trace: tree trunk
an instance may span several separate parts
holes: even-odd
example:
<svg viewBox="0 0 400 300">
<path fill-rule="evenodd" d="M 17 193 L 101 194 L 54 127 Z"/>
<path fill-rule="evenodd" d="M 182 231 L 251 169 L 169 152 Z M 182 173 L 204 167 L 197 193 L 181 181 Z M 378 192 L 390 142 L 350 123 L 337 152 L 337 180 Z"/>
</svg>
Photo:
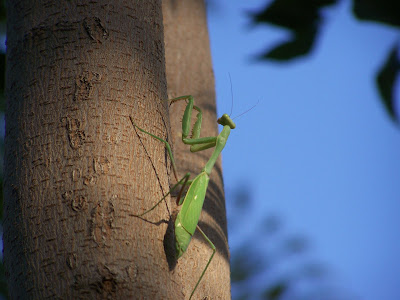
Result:
<svg viewBox="0 0 400 300">
<path fill-rule="evenodd" d="M 161 1 L 59 1 L 53 2 L 21 0 L 17 2 L 8 0 L 7 51 L 7 110 L 6 115 L 4 256 L 10 295 L 14 299 L 187 299 L 212 251 L 197 233 L 188 251 L 176 265 L 174 259 L 169 200 L 141 218 L 133 216 L 149 208 L 169 190 L 169 161 L 162 143 L 135 130 L 129 120 L 130 115 L 138 126 L 166 139 L 170 137 L 166 88 Z M 192 7 L 188 4 L 173 1 L 177 6 L 172 11 L 169 2 L 163 7 L 169 26 L 171 18 L 177 17 L 183 29 L 182 13 L 200 15 L 186 24 L 198 33 L 182 32 L 174 39 L 167 33 L 169 86 L 172 95 L 193 94 L 197 103 L 204 109 L 204 135 L 216 135 L 215 103 L 207 104 L 207 100 L 214 101 L 213 80 L 204 11 L 204 6 Z M 220 163 L 213 172 L 202 218 L 200 224 L 217 247 L 217 253 L 194 298 L 229 299 L 229 263 Z M 193 160 L 194 154 L 181 154 L 181 140 L 176 138 L 180 175 L 190 169 L 195 174 L 203 167 L 209 152 L 197 154 L 198 166 Z M 198 64 L 183 52 L 182 60 L 176 60 L 175 53 L 189 47 L 203 59 Z M 171 115 L 174 119 L 173 134 L 175 142 L 182 113 L 177 105 Z M 198 40 L 185 44 L 189 34 L 198 35 Z M 182 80 L 186 75 L 194 78 L 196 82 Z"/>
<path fill-rule="evenodd" d="M 185 95 L 193 95 L 196 103 L 203 111 L 202 136 L 216 136 L 218 132 L 216 112 L 214 79 L 209 42 L 204 1 L 192 0 L 164 0 L 163 9 L 166 55 L 166 67 L 169 98 Z M 219 158 L 212 173 L 199 225 L 217 248 L 216 254 L 195 294 L 194 299 L 230 299 L 230 280 L 229 251 L 227 239 L 227 226 L 222 174 L 221 159 Z M 170 116 L 172 137 L 179 175 L 183 176 L 186 172 L 191 172 L 192 177 L 199 173 L 211 155 L 212 149 L 196 153 L 190 153 L 188 146 L 183 144 L 181 140 L 181 122 L 184 108 L 183 104 L 173 104 L 170 108 Z M 177 268 L 184 282 L 185 295 L 189 295 L 196 283 L 212 252 L 208 244 L 197 231 L 196 232 L 187 251 L 178 262 Z"/>
<path fill-rule="evenodd" d="M 156 140 L 136 133 L 129 119 L 130 114 L 138 125 L 166 138 L 168 130 L 165 71 L 161 1 L 50 1 L 8 0 L 6 149 L 5 156 L 5 193 L 4 256 L 11 299 L 184 299 L 178 284 L 171 280 L 163 244 L 169 216 L 165 203 L 141 219 L 133 216 L 151 206 L 169 190 L 164 146 Z"/>
</svg>

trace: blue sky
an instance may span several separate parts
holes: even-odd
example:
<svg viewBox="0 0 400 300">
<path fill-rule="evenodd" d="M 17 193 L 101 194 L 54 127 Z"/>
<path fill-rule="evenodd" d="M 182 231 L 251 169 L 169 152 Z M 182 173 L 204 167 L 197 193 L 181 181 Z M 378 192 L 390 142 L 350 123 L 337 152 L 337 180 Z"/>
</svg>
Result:
<svg viewBox="0 0 400 300">
<path fill-rule="evenodd" d="M 393 44 L 398 40 L 398 32 L 391 28 L 374 23 L 356 21 L 351 14 L 349 1 L 343 1 L 340 5 L 325 11 L 327 19 L 312 55 L 288 64 L 267 62 L 255 63 L 250 60 L 252 56 L 286 38 L 288 33 L 278 28 L 264 26 L 251 28 L 245 12 L 260 10 L 266 0 L 241 1 L 235 0 L 218 0 L 209 10 L 208 18 L 217 93 L 218 113 L 231 112 L 229 73 L 232 78 L 234 97 L 233 117 L 260 101 L 253 110 L 236 120 L 237 128 L 232 133 L 223 154 L 224 178 L 228 209 L 228 223 L 232 208 L 230 202 L 236 186 L 245 185 L 251 190 L 252 202 L 247 222 L 240 226 L 239 233 L 229 230 L 232 252 L 248 232 L 266 215 L 278 215 L 292 233 L 304 235 L 312 244 L 312 256 L 326 263 L 334 274 L 334 279 L 358 299 L 367 300 L 383 299 L 394 300 L 400 296 L 400 158 L 400 128 L 391 121 L 380 102 L 374 81 L 375 75 Z"/>
</svg>

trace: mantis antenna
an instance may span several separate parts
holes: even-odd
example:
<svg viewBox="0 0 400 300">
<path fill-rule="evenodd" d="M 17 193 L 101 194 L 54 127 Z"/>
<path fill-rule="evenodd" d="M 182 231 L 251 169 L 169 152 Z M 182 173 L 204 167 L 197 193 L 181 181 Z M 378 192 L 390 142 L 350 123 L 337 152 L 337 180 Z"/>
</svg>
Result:
<svg viewBox="0 0 400 300">
<path fill-rule="evenodd" d="M 232 115 L 234 102 L 233 93 L 233 88 L 232 81 L 230 73 L 228 73 L 229 75 L 230 84 L 231 96 L 232 102 L 231 107 L 231 111 L 229 115 L 230 116 Z M 257 103 L 250 108 L 248 109 L 244 112 L 232 118 L 232 120 L 233 120 L 245 114 L 250 111 L 258 105 L 260 100 L 258 100 Z"/>
</svg>

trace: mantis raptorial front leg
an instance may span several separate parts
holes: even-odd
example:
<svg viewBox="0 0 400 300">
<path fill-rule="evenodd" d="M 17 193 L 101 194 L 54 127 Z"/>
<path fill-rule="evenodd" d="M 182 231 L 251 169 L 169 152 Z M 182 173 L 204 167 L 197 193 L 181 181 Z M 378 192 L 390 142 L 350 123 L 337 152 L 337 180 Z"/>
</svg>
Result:
<svg viewBox="0 0 400 300">
<path fill-rule="evenodd" d="M 204 238 L 209 244 L 213 252 L 208 261 L 189 298 L 191 299 L 203 277 L 212 260 L 216 250 L 215 246 L 202 230 L 198 226 L 198 222 L 203 205 L 208 185 L 210 174 L 218 157 L 224 148 L 230 133 L 230 130 L 235 128 L 235 124 L 227 114 L 224 114 L 216 121 L 224 127 L 217 137 L 200 137 L 202 118 L 202 112 L 199 107 L 195 106 L 193 97 L 189 95 L 171 99 L 171 104 L 177 101 L 183 100 L 187 100 L 187 104 L 182 121 L 182 139 L 183 143 L 190 145 L 191 152 L 197 152 L 213 147 L 215 148 L 210 158 L 202 170 L 193 180 L 189 180 L 191 174 L 188 173 L 172 187 L 170 191 L 159 201 L 152 207 L 144 212 L 135 216 L 143 216 L 155 208 L 174 190 L 179 186 L 182 185 L 181 191 L 178 196 L 178 205 L 182 205 L 175 221 L 175 246 L 178 260 L 186 250 L 196 229 L 197 228 Z M 175 176 L 177 177 L 175 161 L 170 146 L 168 142 L 138 127 L 130 116 L 132 124 L 141 131 L 164 143 L 170 156 Z M 191 120 L 193 109 L 197 111 L 197 119 L 193 127 L 191 137 L 188 137 L 191 125 Z M 180 196 L 183 189 L 186 185 L 190 185 L 185 197 L 182 200 Z"/>
</svg>

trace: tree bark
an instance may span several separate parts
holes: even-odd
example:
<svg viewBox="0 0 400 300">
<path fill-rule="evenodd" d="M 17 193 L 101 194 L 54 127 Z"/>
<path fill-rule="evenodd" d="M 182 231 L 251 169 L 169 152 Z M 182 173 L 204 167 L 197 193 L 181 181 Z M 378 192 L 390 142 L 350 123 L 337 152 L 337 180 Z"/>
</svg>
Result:
<svg viewBox="0 0 400 300">
<path fill-rule="evenodd" d="M 203 111 L 202 136 L 215 136 L 219 133 L 216 119 L 215 87 L 206 17 L 206 11 L 204 1 L 192 0 L 165 0 L 163 4 L 163 9 L 166 55 L 166 67 L 169 98 L 185 95 L 193 95 L 196 103 Z M 230 299 L 230 278 L 229 249 L 227 239 L 227 226 L 222 174 L 221 158 L 219 158 L 212 173 L 199 225 L 214 244 L 217 250 L 216 254 L 195 294 L 193 299 Z M 183 144 L 181 140 L 181 122 L 185 104 L 173 104 L 170 108 L 170 116 L 173 146 L 179 175 L 183 176 L 186 172 L 191 172 L 192 177 L 199 173 L 211 155 L 212 149 L 196 153 L 190 153 L 188 146 Z M 212 252 L 208 244 L 197 231 L 196 232 L 186 253 L 179 259 L 177 266 L 178 273 L 184 282 L 183 287 L 187 298 L 196 283 Z"/>
<path fill-rule="evenodd" d="M 7 111 L 6 116 L 4 256 L 10 295 L 14 299 L 183 299 L 179 284 L 171 279 L 163 243 L 169 217 L 165 203 L 141 219 L 133 216 L 151 206 L 168 191 L 169 186 L 164 145 L 147 136 L 137 134 L 129 119 L 130 114 L 138 125 L 162 137 L 166 137 L 168 132 L 166 89 L 161 0 L 145 1 L 52 1 L 8 0 L 7 49 Z"/>
<path fill-rule="evenodd" d="M 169 190 L 170 162 L 162 143 L 135 130 L 129 119 L 131 115 L 137 125 L 161 137 L 170 140 L 166 86 L 161 1 L 102 1 L 90 2 L 9 0 L 8 5 L 6 148 L 5 154 L 4 255 L 7 278 L 11 299 L 187 299 L 212 251 L 199 234 L 195 235 L 187 253 L 177 263 L 174 259 L 171 208 L 168 200 L 141 218 L 133 216 L 148 209 Z M 204 110 L 203 135 L 216 135 L 214 85 L 203 2 L 193 1 L 166 1 L 163 9 L 166 17 L 168 57 L 168 80 L 171 96 L 194 94 L 196 103 Z M 212 175 L 203 215 L 199 224 L 217 247 L 217 253 L 194 298 L 230 299 L 229 260 L 220 160 Z M 173 121 L 172 132 L 180 174 L 190 171 L 196 174 L 208 159 L 210 153 L 189 154 L 184 152 L 180 138 L 182 108 L 177 105 L 171 113 Z"/>
</svg>

